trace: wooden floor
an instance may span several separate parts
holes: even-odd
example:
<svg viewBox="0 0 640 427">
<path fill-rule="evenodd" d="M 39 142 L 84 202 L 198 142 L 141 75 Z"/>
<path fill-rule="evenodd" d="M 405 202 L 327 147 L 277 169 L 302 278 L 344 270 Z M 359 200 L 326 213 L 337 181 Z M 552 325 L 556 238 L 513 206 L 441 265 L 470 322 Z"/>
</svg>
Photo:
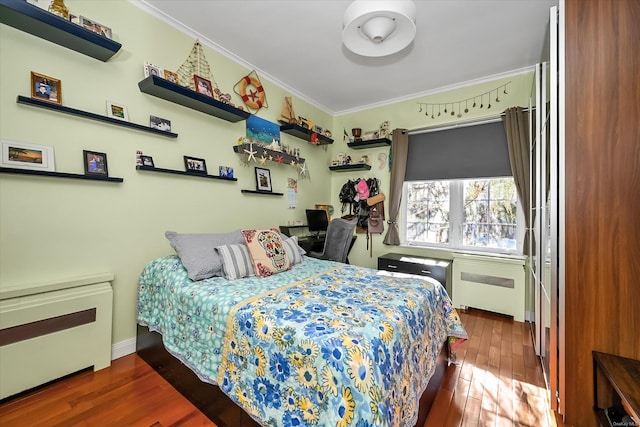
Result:
<svg viewBox="0 0 640 427">
<path fill-rule="evenodd" d="M 450 366 L 425 427 L 460 426 L 501 426 L 564 427 L 552 418 L 547 408 L 547 396 L 539 362 L 534 353 L 527 324 L 514 322 L 510 318 L 479 311 L 470 311 L 459 313 L 471 339 L 458 348 L 459 366 Z M 168 427 L 173 426 L 216 426 L 211 422 L 136 355 L 132 354 L 113 361 L 112 366 L 98 372 L 86 371 L 9 400 L 0 404 L 0 427 L 16 426 L 89 426 L 93 427 L 112 426 Z"/>
</svg>

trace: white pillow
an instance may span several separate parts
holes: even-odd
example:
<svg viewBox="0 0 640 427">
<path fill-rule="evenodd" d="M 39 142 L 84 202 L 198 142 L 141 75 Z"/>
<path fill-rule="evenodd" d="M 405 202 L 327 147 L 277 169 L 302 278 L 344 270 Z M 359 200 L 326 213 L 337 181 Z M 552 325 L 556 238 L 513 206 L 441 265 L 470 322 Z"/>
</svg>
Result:
<svg viewBox="0 0 640 427">
<path fill-rule="evenodd" d="M 255 275 L 253 267 L 252 260 L 247 247 L 245 244 L 236 244 L 232 245 L 224 245 L 216 247 L 216 250 L 222 259 L 222 268 L 225 277 L 229 280 L 234 280 Z"/>
<path fill-rule="evenodd" d="M 290 236 L 292 237 L 287 237 L 283 239 L 283 243 L 285 248 L 285 251 L 289 259 L 292 266 L 299 263 L 303 261 L 302 255 L 306 253 L 298 244 L 297 236 Z"/>
</svg>

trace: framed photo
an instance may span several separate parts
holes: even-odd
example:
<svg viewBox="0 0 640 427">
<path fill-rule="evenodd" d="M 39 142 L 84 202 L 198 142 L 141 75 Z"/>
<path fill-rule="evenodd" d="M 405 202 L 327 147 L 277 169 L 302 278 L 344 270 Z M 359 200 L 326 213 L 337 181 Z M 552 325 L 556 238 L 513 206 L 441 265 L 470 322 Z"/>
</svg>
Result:
<svg viewBox="0 0 640 427">
<path fill-rule="evenodd" d="M 85 175 L 97 175 L 106 177 L 108 176 L 107 157 L 106 153 L 83 150 L 83 156 Z"/>
<path fill-rule="evenodd" d="M 179 84 L 179 77 L 177 73 L 165 69 L 164 72 L 164 78 L 169 81 L 176 84 Z"/>
<path fill-rule="evenodd" d="M 145 77 L 147 77 L 151 75 L 154 75 L 160 77 L 164 77 L 164 73 L 162 69 L 150 63 L 146 62 L 144 64 L 144 69 Z"/>
<path fill-rule="evenodd" d="M 184 160 L 185 168 L 187 172 L 193 172 L 198 173 L 207 174 L 206 163 L 204 159 L 187 156 L 183 156 Z"/>
<path fill-rule="evenodd" d="M 256 187 L 258 191 L 263 191 L 272 192 L 272 187 L 270 174 L 270 170 L 262 168 L 255 167 L 256 181 Z"/>
<path fill-rule="evenodd" d="M 205 78 L 201 77 L 197 75 L 194 75 L 195 90 L 199 93 L 213 98 L 213 89 L 211 81 Z"/>
<path fill-rule="evenodd" d="M 154 167 L 155 167 L 154 164 L 153 160 L 151 156 L 147 156 L 143 155 L 141 157 L 141 161 L 143 166 Z"/>
<path fill-rule="evenodd" d="M 171 123 L 169 120 L 165 119 L 155 116 L 151 115 L 150 118 L 150 127 L 156 129 L 168 132 L 172 131 L 171 130 Z"/>
<path fill-rule="evenodd" d="M 47 171 L 55 171 L 53 147 L 49 146 L 40 145 L 16 142 L 5 140 L 1 140 L 2 147 L 1 166 L 9 168 L 38 170 Z"/>
<path fill-rule="evenodd" d="M 31 71 L 31 96 L 34 98 L 49 102 L 55 103 L 60 105 L 62 104 L 61 81 L 57 79 Z"/>
<path fill-rule="evenodd" d="M 124 121 L 129 121 L 128 111 L 126 106 L 108 101 L 106 101 L 107 116 L 116 119 Z"/>
<path fill-rule="evenodd" d="M 219 166 L 219 176 L 222 177 L 229 178 L 233 178 L 234 176 L 234 171 L 232 167 L 224 166 Z"/>
<path fill-rule="evenodd" d="M 97 34 L 101 35 L 110 39 L 112 38 L 112 32 L 110 28 L 102 25 L 98 23 L 83 16 L 78 17 L 78 23 L 84 28 Z"/>
</svg>

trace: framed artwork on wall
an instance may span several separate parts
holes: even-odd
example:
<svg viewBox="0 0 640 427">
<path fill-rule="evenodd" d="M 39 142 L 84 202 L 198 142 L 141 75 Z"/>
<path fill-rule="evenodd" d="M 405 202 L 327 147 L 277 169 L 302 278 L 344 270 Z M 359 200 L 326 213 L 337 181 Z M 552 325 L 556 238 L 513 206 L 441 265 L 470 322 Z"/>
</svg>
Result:
<svg viewBox="0 0 640 427">
<path fill-rule="evenodd" d="M 93 151 L 83 150 L 83 158 L 85 175 L 95 175 L 107 177 L 108 176 L 107 157 L 106 153 L 97 152 Z"/>
<path fill-rule="evenodd" d="M 198 173 L 207 174 L 207 171 L 205 159 L 198 158 L 187 156 L 183 156 L 184 160 L 185 168 L 187 172 L 191 172 Z"/>
<path fill-rule="evenodd" d="M 126 106 L 108 101 L 106 101 L 107 115 L 108 117 L 124 121 L 129 121 L 128 111 Z"/>
<path fill-rule="evenodd" d="M 272 186 L 270 174 L 270 170 L 262 168 L 255 167 L 256 181 L 256 187 L 258 191 L 263 191 L 272 192 Z"/>
<path fill-rule="evenodd" d="M 55 171 L 53 147 L 41 145 L 1 140 L 2 152 L 0 166 L 5 167 L 19 169 L 24 169 L 48 171 Z"/>
<path fill-rule="evenodd" d="M 31 71 L 31 97 L 33 98 L 62 105 L 61 86 L 61 81 L 57 79 Z"/>
</svg>

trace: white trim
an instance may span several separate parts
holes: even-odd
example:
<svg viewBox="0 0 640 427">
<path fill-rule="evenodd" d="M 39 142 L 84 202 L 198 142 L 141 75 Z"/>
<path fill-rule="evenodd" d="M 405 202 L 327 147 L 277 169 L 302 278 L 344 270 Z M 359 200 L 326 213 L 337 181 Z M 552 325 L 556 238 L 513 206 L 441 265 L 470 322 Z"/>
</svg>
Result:
<svg viewBox="0 0 640 427">
<path fill-rule="evenodd" d="M 530 322 L 534 322 L 535 320 L 535 313 L 531 311 L 525 311 L 525 321 Z"/>
<path fill-rule="evenodd" d="M 112 343 L 111 357 L 111 361 L 122 357 L 136 352 L 136 339 L 135 337 L 113 344 Z"/>
</svg>

